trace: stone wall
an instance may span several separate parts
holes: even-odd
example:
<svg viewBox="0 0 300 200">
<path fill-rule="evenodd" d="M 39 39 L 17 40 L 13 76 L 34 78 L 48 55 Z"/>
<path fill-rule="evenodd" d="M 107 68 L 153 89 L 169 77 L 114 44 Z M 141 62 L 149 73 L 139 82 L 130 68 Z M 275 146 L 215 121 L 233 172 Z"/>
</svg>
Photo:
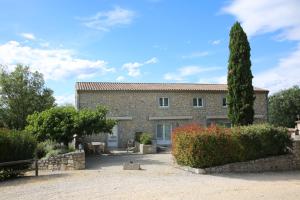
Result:
<svg viewBox="0 0 300 200">
<path fill-rule="evenodd" d="M 278 171 L 295 170 L 300 170 L 300 138 L 294 137 L 293 148 L 291 154 L 276 156 L 265 158 L 244 162 L 232 163 L 220 166 L 213 167 L 200 169 L 198 168 L 194 168 L 186 166 L 180 166 L 175 164 L 178 168 L 194 173 L 198 174 L 215 173 L 230 173 L 235 172 L 233 173 L 256 172 Z"/>
<path fill-rule="evenodd" d="M 170 124 L 174 128 L 189 123 L 197 123 L 206 126 L 209 122 L 218 121 L 229 122 L 227 118 L 227 107 L 222 107 L 222 99 L 226 96 L 226 92 L 218 91 L 220 92 L 178 91 L 162 91 L 158 92 L 152 91 L 77 91 L 76 96 L 77 108 L 94 108 L 99 104 L 107 107 L 109 111 L 108 117 L 119 118 L 118 123 L 119 147 L 125 147 L 129 139 L 133 139 L 135 132 L 148 132 L 153 134 L 153 139 L 156 139 L 156 128 L 157 124 L 162 123 Z M 267 92 L 255 92 L 256 97 L 254 106 L 256 121 L 267 121 Z M 159 107 L 159 97 L 165 97 L 169 98 L 169 107 Z M 193 107 L 193 98 L 203 98 L 203 107 Z M 101 141 L 106 142 L 102 134 L 96 141 Z M 177 117 L 175 119 L 171 117 Z"/>
<path fill-rule="evenodd" d="M 80 151 L 75 151 L 77 152 L 72 152 L 70 153 L 53 156 L 47 159 L 40 159 L 38 162 L 38 168 L 41 170 L 78 170 L 85 169 L 85 153 L 84 151 L 78 152 Z"/>
<path fill-rule="evenodd" d="M 244 172 L 256 172 L 277 171 L 293 170 L 297 169 L 297 166 L 296 161 L 294 155 L 280 155 L 282 156 L 277 156 L 259 159 L 246 162 L 243 162 L 228 164 L 221 166 L 206 168 L 203 170 L 207 173 L 226 173 L 233 172 L 237 173 Z"/>
</svg>

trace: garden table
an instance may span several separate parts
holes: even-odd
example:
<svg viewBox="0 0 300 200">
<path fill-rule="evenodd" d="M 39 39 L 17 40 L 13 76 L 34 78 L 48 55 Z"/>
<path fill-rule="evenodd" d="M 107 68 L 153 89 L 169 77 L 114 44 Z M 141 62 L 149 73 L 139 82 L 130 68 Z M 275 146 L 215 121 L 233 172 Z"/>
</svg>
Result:
<svg viewBox="0 0 300 200">
<path fill-rule="evenodd" d="M 91 142 L 91 143 L 93 147 L 94 155 L 97 151 L 97 153 L 100 153 L 100 149 L 103 153 L 105 148 L 105 143 L 101 142 Z M 102 146 L 102 149 L 99 148 Z"/>
</svg>

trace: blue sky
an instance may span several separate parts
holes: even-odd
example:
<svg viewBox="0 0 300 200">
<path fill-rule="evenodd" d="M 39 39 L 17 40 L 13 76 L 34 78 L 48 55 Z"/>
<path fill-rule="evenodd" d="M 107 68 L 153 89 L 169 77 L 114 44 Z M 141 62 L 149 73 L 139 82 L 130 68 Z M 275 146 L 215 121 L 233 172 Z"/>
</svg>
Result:
<svg viewBox="0 0 300 200">
<path fill-rule="evenodd" d="M 300 83 L 300 0 L 263 0 L 257 1 L 235 0 L 227 1 L 192 0 L 188 3 L 178 0 L 93 0 L 85 1 L 63 0 L 0 0 L 0 33 L 0 63 L 7 66 L 9 70 L 13 69 L 16 63 L 22 63 L 31 66 L 32 70 L 37 70 L 43 73 L 48 87 L 54 90 L 56 99 L 59 104 L 74 102 L 74 86 L 76 81 L 159 82 L 225 83 L 227 70 L 229 30 L 233 23 L 239 20 L 248 35 L 251 47 L 252 70 L 254 75 L 253 85 L 269 89 L 273 93 Z"/>
</svg>

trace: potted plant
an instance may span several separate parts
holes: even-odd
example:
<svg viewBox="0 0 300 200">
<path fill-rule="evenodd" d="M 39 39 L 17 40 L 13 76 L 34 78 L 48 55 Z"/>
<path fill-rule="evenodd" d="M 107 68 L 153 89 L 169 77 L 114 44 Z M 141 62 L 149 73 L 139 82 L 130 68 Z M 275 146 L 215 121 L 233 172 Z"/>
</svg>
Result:
<svg viewBox="0 0 300 200">
<path fill-rule="evenodd" d="M 156 145 L 152 143 L 152 135 L 149 133 L 142 133 L 140 137 L 140 148 L 139 148 L 141 153 L 144 154 L 150 154 L 155 153 L 157 152 L 156 147 Z"/>
<path fill-rule="evenodd" d="M 140 137 L 143 132 L 135 132 L 135 139 L 134 137 L 135 141 L 135 148 L 134 152 L 140 152 L 140 148 L 139 150 L 140 146 Z"/>
</svg>

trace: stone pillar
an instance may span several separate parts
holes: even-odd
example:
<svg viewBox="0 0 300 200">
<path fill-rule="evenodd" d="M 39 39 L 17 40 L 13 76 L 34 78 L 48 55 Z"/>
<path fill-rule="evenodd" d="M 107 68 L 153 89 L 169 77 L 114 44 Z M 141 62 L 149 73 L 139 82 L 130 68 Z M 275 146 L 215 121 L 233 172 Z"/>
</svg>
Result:
<svg viewBox="0 0 300 200">
<path fill-rule="evenodd" d="M 299 131 L 300 129 L 300 120 L 296 121 L 296 127 Z"/>
<path fill-rule="evenodd" d="M 295 135 L 295 132 L 292 136 L 293 142 L 293 153 L 295 160 L 294 159 L 295 163 L 294 162 L 295 166 L 296 169 L 300 169 L 300 137 L 299 135 Z M 300 130 L 300 121 L 296 121 L 296 129 Z"/>
</svg>

